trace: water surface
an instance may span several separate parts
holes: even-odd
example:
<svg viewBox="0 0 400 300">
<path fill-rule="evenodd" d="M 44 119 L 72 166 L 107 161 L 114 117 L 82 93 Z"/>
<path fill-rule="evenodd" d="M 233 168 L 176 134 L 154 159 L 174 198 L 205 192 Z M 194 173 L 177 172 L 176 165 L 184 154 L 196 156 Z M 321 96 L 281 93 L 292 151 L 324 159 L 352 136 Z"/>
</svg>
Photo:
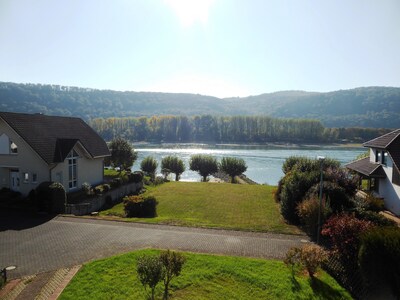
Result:
<svg viewBox="0 0 400 300">
<path fill-rule="evenodd" d="M 195 172 L 189 170 L 189 160 L 192 155 L 197 154 L 208 154 L 213 156 L 219 161 L 225 156 L 243 158 L 248 166 L 245 175 L 257 182 L 263 184 L 277 185 L 279 179 L 283 176 L 282 167 L 284 160 L 291 156 L 304 156 L 314 158 L 318 156 L 322 156 L 336 159 L 343 164 L 347 163 L 355 159 L 357 155 L 364 153 L 367 149 L 360 147 L 344 147 L 322 146 L 282 146 L 226 145 L 190 144 L 137 144 L 133 146 L 138 153 L 138 158 L 133 166 L 133 170 L 140 170 L 140 164 L 143 158 L 147 156 L 153 156 L 159 163 L 158 173 L 160 173 L 160 167 L 162 158 L 169 155 L 175 155 L 179 157 L 184 161 L 187 170 L 181 176 L 181 181 L 200 181 L 200 176 Z"/>
</svg>

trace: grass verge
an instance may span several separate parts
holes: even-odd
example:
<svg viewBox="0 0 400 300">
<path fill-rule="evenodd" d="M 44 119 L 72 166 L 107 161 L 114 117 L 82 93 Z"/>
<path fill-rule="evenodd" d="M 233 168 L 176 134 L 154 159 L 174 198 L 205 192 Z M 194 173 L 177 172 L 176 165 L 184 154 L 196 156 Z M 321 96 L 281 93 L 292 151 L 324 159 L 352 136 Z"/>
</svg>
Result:
<svg viewBox="0 0 400 300">
<path fill-rule="evenodd" d="M 349 293 L 324 271 L 320 270 L 317 277 L 313 283 L 306 275 L 299 274 L 293 277 L 287 267 L 280 261 L 225 256 L 185 253 L 187 260 L 182 270 L 182 274 L 171 282 L 171 299 L 243 299 L 339 299 L 351 299 Z M 62 293 L 59 299 L 63 300 L 72 299 L 146 299 L 146 294 L 137 277 L 136 270 L 136 261 L 139 256 L 146 254 L 158 254 L 158 250 L 142 250 L 109 258 L 89 263 L 82 268 Z M 157 300 L 162 298 L 162 284 L 158 284 L 156 292 Z"/>
<path fill-rule="evenodd" d="M 158 217 L 152 218 L 124 218 L 128 221 L 137 221 L 151 223 L 157 223 L 196 227 L 208 227 L 241 230 L 259 231 L 292 234 L 300 234 L 301 232 L 297 227 L 286 224 L 279 211 L 279 205 L 274 201 L 273 194 L 275 187 L 262 185 L 248 185 L 189 182 L 170 182 L 154 187 L 149 187 L 145 194 L 155 196 L 158 202 L 157 211 Z M 100 215 L 104 217 L 124 217 L 122 202 L 110 209 L 101 212 Z"/>
</svg>

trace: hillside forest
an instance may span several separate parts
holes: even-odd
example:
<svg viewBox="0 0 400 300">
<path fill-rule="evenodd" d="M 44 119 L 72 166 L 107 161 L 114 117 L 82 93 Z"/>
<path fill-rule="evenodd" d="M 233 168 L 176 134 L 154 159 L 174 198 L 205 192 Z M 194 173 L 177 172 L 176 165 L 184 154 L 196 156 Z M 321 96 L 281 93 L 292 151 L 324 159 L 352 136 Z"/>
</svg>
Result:
<svg viewBox="0 0 400 300">
<path fill-rule="evenodd" d="M 102 90 L 56 85 L 34 84 L 24 84 L 5 82 L 0 82 L 0 111 L 9 111 L 27 113 L 42 113 L 48 115 L 71 116 L 80 117 L 87 121 L 94 118 L 148 117 L 165 115 L 178 116 L 187 116 L 191 119 L 195 116 L 206 115 L 219 116 L 219 139 L 224 139 L 222 132 L 226 133 L 222 116 L 268 116 L 274 118 L 305 119 L 318 119 L 324 127 L 332 127 L 400 128 L 400 88 L 394 87 L 366 87 L 322 93 L 316 92 L 292 91 L 285 91 L 245 97 L 223 98 L 193 94 L 142 92 Z M 271 137 L 265 134 L 270 129 L 261 129 L 249 139 L 264 140 Z M 315 129 L 307 138 L 321 136 Z M 282 121 L 279 126 L 286 126 L 287 121 Z M 199 137 L 203 137 L 205 133 L 198 132 Z M 209 135 L 216 139 L 215 132 Z M 306 126 L 315 126 L 308 122 Z M 292 132 L 287 135 L 297 135 Z M 233 118 L 232 122 L 238 119 Z"/>
</svg>

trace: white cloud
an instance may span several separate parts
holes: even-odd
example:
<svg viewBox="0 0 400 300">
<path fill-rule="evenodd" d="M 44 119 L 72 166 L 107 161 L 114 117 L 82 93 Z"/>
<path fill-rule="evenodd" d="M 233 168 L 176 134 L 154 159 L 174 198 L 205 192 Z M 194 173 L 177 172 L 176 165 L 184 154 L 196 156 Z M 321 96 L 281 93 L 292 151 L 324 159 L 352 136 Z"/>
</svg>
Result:
<svg viewBox="0 0 400 300">
<path fill-rule="evenodd" d="M 214 0 L 164 0 L 174 11 L 177 15 L 180 20 L 181 24 L 185 27 L 191 27 L 194 23 L 199 22 L 205 25 L 208 19 L 209 10 Z"/>
</svg>

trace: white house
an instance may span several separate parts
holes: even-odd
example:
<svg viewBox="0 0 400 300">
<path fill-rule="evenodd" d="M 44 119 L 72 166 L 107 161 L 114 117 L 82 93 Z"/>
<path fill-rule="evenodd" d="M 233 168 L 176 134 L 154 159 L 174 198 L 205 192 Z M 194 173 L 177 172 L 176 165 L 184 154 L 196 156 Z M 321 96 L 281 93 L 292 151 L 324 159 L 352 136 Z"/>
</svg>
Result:
<svg viewBox="0 0 400 300">
<path fill-rule="evenodd" d="M 60 182 L 65 188 L 67 192 L 81 188 L 82 183 L 87 182 L 93 185 L 103 182 L 103 166 L 104 158 L 110 155 L 107 145 L 99 135 L 80 118 L 51 116 L 39 114 L 26 114 L 6 112 L 0 112 L 0 189 L 6 187 L 26 195 L 40 183 L 46 181 Z"/>
<path fill-rule="evenodd" d="M 400 215 L 400 128 L 391 132 L 367 142 L 362 145 L 371 149 L 369 157 L 351 163 L 345 166 L 358 173 L 364 178 L 368 178 L 370 181 L 370 185 L 371 189 L 384 199 L 385 207 L 396 215 Z"/>
</svg>

